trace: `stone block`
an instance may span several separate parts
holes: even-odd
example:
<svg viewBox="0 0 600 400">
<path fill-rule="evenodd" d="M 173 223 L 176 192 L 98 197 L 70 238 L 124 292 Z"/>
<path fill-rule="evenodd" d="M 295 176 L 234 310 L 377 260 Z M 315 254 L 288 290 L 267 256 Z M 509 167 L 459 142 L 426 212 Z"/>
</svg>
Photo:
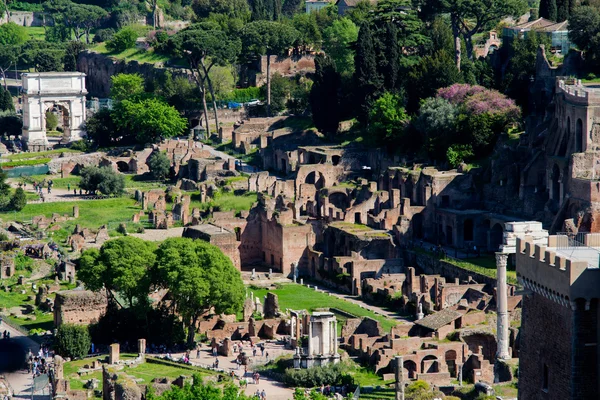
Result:
<svg viewBox="0 0 600 400">
<path fill-rule="evenodd" d="M 118 362 L 119 361 L 120 353 L 120 345 L 117 343 L 115 343 L 110 345 L 109 352 L 109 364 L 114 364 Z"/>
</svg>

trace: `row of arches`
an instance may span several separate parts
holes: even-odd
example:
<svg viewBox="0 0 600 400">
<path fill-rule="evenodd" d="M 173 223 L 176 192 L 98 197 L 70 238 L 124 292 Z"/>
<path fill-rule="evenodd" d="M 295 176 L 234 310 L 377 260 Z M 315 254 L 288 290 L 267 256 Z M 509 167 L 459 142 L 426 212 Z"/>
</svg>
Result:
<svg viewBox="0 0 600 400">
<path fill-rule="evenodd" d="M 437 356 L 429 354 L 423 357 L 417 365 L 416 361 L 410 359 L 403 361 L 403 367 L 406 371 L 409 379 L 417 379 L 417 374 L 425 374 L 441 372 L 442 368 L 440 364 L 440 361 Z M 455 378 L 458 376 L 457 363 L 458 356 L 456 350 L 447 350 L 444 355 L 444 361 L 447 369 L 450 374 L 450 376 Z"/>
</svg>

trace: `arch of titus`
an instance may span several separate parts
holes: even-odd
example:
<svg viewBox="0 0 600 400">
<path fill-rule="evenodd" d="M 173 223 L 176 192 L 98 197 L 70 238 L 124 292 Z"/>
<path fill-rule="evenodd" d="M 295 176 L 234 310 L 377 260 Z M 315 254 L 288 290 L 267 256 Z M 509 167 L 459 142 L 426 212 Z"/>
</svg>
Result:
<svg viewBox="0 0 600 400">
<path fill-rule="evenodd" d="M 59 108 L 62 114 L 63 137 L 62 142 L 81 140 L 84 133 L 82 129 L 83 124 L 86 119 L 86 99 L 85 74 L 77 72 L 47 72 L 43 73 L 24 73 L 22 77 L 23 123 L 22 140 L 26 148 L 31 151 L 39 151 L 44 150 L 49 146 L 46 134 L 46 111 L 51 110 L 55 107 Z"/>
</svg>

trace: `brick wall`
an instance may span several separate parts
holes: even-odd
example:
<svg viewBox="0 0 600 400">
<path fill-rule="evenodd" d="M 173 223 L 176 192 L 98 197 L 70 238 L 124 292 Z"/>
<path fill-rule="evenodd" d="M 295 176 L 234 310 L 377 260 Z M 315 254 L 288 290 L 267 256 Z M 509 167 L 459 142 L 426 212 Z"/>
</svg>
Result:
<svg viewBox="0 0 600 400">
<path fill-rule="evenodd" d="M 567 307 L 561 306 L 537 294 L 523 297 L 523 310 L 521 332 L 521 342 L 519 376 L 519 400 L 534 400 L 538 399 L 553 400 L 561 400 L 570 399 L 569 386 L 571 371 L 571 342 L 572 328 L 571 324 L 572 312 Z M 542 391 L 544 364 L 548 367 L 548 392 Z"/>
</svg>

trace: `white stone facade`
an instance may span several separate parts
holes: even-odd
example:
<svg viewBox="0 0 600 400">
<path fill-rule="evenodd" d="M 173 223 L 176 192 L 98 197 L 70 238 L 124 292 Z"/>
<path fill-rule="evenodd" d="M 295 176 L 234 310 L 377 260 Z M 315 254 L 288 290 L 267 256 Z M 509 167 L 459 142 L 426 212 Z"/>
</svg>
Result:
<svg viewBox="0 0 600 400">
<path fill-rule="evenodd" d="M 63 116 L 63 126 L 64 132 L 63 141 L 73 141 L 80 140 L 84 135 L 83 127 L 86 117 L 86 97 L 85 74 L 77 72 L 46 72 L 44 73 L 26 73 L 22 75 L 23 119 L 22 141 L 29 150 L 37 151 L 45 149 L 48 145 L 46 134 L 46 111 L 56 106 L 62 109 Z"/>
<path fill-rule="evenodd" d="M 309 368 L 315 366 L 338 363 L 340 359 L 338 352 L 337 327 L 337 321 L 335 315 L 330 312 L 314 312 L 310 319 L 308 339 L 308 354 L 302 355 L 301 363 L 302 367 Z"/>
</svg>

